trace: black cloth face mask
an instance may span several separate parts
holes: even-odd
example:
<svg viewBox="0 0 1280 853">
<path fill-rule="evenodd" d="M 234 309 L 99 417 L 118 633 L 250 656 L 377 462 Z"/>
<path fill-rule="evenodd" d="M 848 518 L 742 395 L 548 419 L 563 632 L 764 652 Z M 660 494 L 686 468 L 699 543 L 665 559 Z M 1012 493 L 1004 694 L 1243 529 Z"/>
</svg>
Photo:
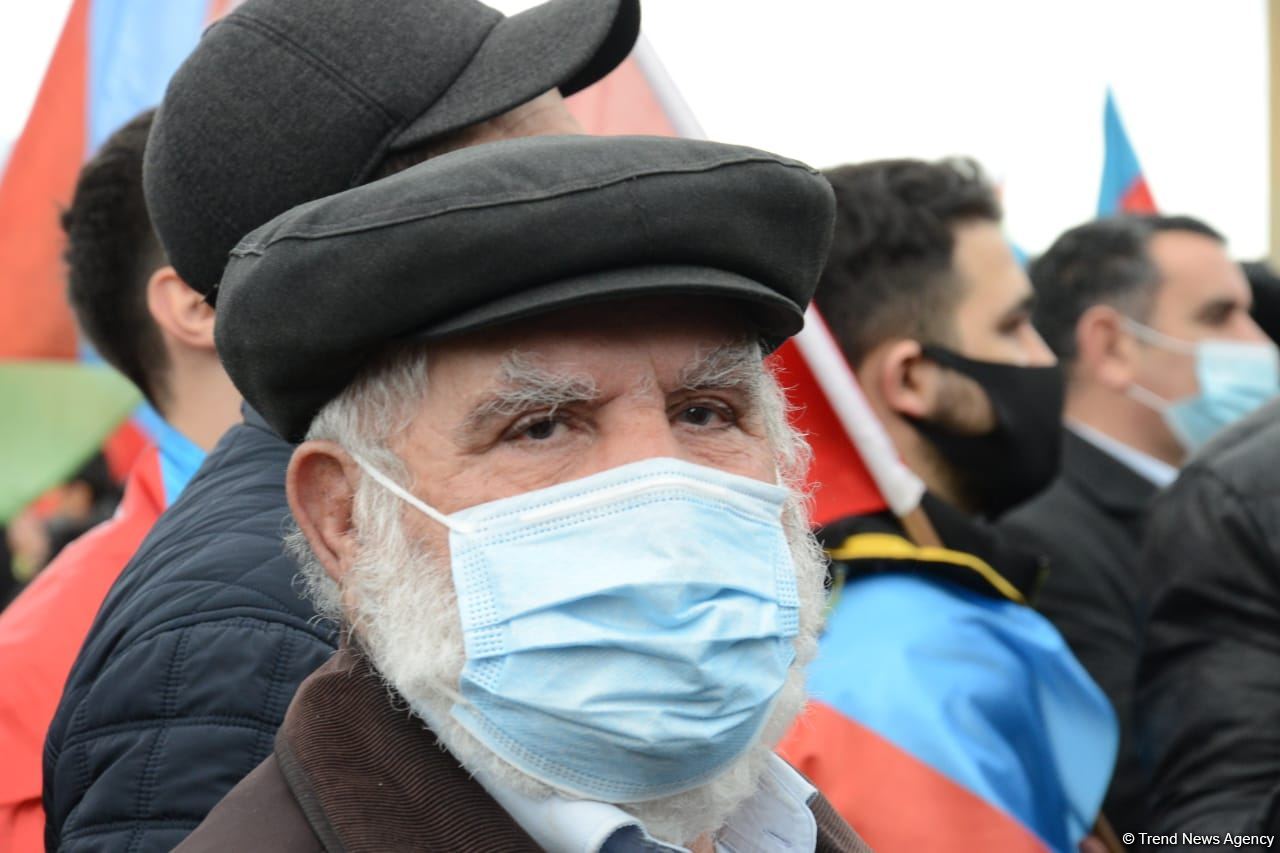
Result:
<svg viewBox="0 0 1280 853">
<path fill-rule="evenodd" d="M 1041 492 L 1059 472 L 1062 436 L 1061 422 L 1065 393 L 1063 373 L 1059 366 L 1032 367 L 970 359 L 942 346 L 924 345 L 921 352 L 928 358 L 975 381 L 985 391 L 995 416 L 995 428 L 985 434 L 967 435 L 933 421 L 909 418 L 914 428 L 930 441 L 959 475 L 962 487 L 984 516 L 992 519 Z"/>
</svg>

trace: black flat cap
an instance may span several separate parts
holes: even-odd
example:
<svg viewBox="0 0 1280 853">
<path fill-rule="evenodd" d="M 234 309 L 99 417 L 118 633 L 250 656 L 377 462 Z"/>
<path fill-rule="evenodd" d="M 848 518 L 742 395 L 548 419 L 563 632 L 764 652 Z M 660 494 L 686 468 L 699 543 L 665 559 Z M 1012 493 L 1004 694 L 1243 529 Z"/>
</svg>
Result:
<svg viewBox="0 0 1280 853">
<path fill-rule="evenodd" d="M 246 399 L 288 440 L 301 440 L 318 411 L 341 392 L 369 359 L 391 343 L 439 339 L 576 304 L 646 295 L 679 294 L 720 297 L 742 304 L 759 334 L 771 345 L 798 331 L 829 248 L 834 212 L 833 194 L 826 179 L 806 165 L 753 149 L 701 141 L 664 138 L 561 136 L 513 140 L 469 148 L 432 160 L 388 178 L 295 208 L 248 235 L 233 251 L 223 277 L 215 339 L 224 367 Z"/>
<path fill-rule="evenodd" d="M 162 244 L 179 274 L 213 303 L 228 251 L 249 231 L 291 207 L 365 182 L 386 156 L 501 114 L 553 88 L 570 95 L 603 77 L 629 54 L 639 31 L 639 0 L 553 0 L 509 18 L 476 0 L 249 0 L 208 30 L 194 51 L 171 79 L 148 142 L 144 174 L 147 203 Z"/>
</svg>

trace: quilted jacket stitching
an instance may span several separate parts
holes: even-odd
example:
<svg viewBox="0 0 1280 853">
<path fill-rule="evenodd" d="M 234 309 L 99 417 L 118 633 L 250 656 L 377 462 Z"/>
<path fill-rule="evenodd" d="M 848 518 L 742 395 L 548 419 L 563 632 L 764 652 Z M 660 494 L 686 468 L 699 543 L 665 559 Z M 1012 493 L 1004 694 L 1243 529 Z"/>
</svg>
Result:
<svg viewBox="0 0 1280 853">
<path fill-rule="evenodd" d="M 217 611 L 203 611 L 185 614 L 152 627 L 120 647 L 112 656 L 113 665 L 126 651 L 160 639 L 169 633 L 205 629 L 245 628 L 265 632 L 290 631 L 312 638 L 330 648 L 336 648 L 336 638 L 330 643 L 324 631 L 315 629 L 311 620 L 300 617 L 293 617 L 259 606 L 239 603 L 228 607 L 250 609 L 260 613 L 247 612 L 216 616 Z"/>
<path fill-rule="evenodd" d="M 191 634 L 184 634 L 179 637 L 176 652 L 170 660 L 164 683 L 162 705 L 162 720 L 149 751 L 137 797 L 138 817 L 143 818 L 149 809 L 154 798 L 158 777 L 157 769 L 162 749 L 168 739 L 168 721 L 177 715 L 179 676 L 185 663 Z M 141 845 L 141 834 L 136 828 L 130 838 L 129 850 L 134 853 Z"/>
<path fill-rule="evenodd" d="M 87 715 L 95 697 L 92 690 L 82 698 L 76 713 L 78 725 L 74 727 L 75 734 L 67 737 L 63 743 L 63 754 L 106 736 L 164 726 L 167 722 L 184 726 L 220 723 L 229 727 L 259 729 L 263 726 L 270 726 L 265 730 L 274 735 L 275 723 L 264 723 L 260 717 L 232 715 L 177 716 L 176 710 L 170 714 L 151 715 L 124 720 L 115 719 L 89 726 Z M 334 645 L 324 641 L 313 632 L 279 622 L 268 622 L 247 617 L 238 617 L 215 622 L 198 622 L 141 639 L 130 646 L 136 647 L 168 638 L 179 631 L 179 643 L 186 645 L 192 632 L 208 629 L 236 628 L 277 635 L 282 643 L 294 640 L 301 636 L 311 641 L 307 644 L 318 651 L 332 651 Z M 272 674 L 272 688 L 278 690 L 279 686 L 275 681 L 281 662 L 300 657 L 292 648 L 288 655 L 276 654 Z M 111 665 L 104 669 L 100 678 L 106 683 L 115 683 L 113 670 L 123 665 L 117 653 Z M 277 704 L 263 703 L 268 715 L 277 709 Z M 84 779 L 88 778 L 87 761 L 79 789 L 85 790 Z M 277 720 L 283 715 L 281 711 L 269 719 Z"/>
<path fill-rule="evenodd" d="M 270 675 L 270 685 L 263 704 L 273 716 L 283 719 L 284 709 L 279 707 L 282 683 L 281 674 L 283 662 L 290 659 L 293 649 L 293 635 L 285 634 L 277 650 Z M 269 751 L 271 744 L 270 738 L 263 744 L 264 735 L 260 735 L 258 747 L 260 751 Z M 243 775 L 247 775 L 257 764 L 252 764 L 244 770 Z"/>
<path fill-rule="evenodd" d="M 181 818 L 160 817 L 156 818 L 138 818 L 120 821 L 107 821 L 90 824 L 67 833 L 62 838 L 64 844 L 89 837 L 112 834 L 135 829 L 143 826 L 152 830 L 167 828 L 191 831 L 202 822 L 204 818 Z"/>
<path fill-rule="evenodd" d="M 119 734 L 130 734 L 151 729 L 157 729 L 164 725 L 176 728 L 215 727 L 237 730 L 245 730 L 274 735 L 279 723 L 247 718 L 202 715 L 168 719 L 158 716 L 146 716 L 102 725 L 88 731 L 77 733 L 73 741 L 68 742 L 67 752 L 73 749 L 87 749 L 94 742 Z"/>
</svg>

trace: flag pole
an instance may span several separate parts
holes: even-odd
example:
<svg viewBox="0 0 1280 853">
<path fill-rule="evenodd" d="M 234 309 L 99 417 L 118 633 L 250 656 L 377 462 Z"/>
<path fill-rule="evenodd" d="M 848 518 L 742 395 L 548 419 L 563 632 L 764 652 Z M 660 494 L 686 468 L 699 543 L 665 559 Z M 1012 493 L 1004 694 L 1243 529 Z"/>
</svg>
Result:
<svg viewBox="0 0 1280 853">
<path fill-rule="evenodd" d="M 858 451 L 891 511 L 899 518 L 910 539 L 920 546 L 937 546 L 943 544 L 920 504 L 926 488 L 922 480 L 902 462 L 892 441 L 867 401 L 848 363 L 822 317 L 813 305 L 806 310 L 804 327 L 793 339 L 851 442 Z"/>
<path fill-rule="evenodd" d="M 652 90 L 668 120 L 678 136 L 691 139 L 706 140 L 707 136 L 704 130 L 645 36 L 641 32 L 633 50 L 632 56 Z"/>
</svg>

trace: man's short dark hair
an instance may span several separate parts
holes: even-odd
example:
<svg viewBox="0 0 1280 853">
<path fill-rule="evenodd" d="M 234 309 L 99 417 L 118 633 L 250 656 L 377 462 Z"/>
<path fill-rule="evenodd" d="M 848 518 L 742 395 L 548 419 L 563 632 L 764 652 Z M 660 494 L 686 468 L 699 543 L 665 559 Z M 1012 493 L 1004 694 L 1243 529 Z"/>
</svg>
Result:
<svg viewBox="0 0 1280 853">
<path fill-rule="evenodd" d="M 1218 231 L 1203 221 L 1186 215 L 1137 214 L 1132 216 L 1150 227 L 1153 232 L 1160 233 L 1179 231 L 1191 233 L 1206 237 L 1222 244 L 1226 244 L 1226 238 Z"/>
<path fill-rule="evenodd" d="M 1251 288 L 1253 299 L 1251 315 L 1260 328 L 1275 342 L 1280 343 L 1280 277 L 1266 260 L 1240 264 Z"/>
<path fill-rule="evenodd" d="M 1192 217 L 1145 214 L 1115 216 L 1092 221 L 1071 229 L 1060 236 L 1047 251 L 1031 264 L 1029 272 L 1037 297 L 1033 319 L 1034 325 L 1063 365 L 1070 365 L 1077 355 L 1076 327 L 1084 312 L 1096 305 L 1109 305 L 1125 315 L 1141 322 L 1150 317 L 1160 280 L 1159 271 L 1149 253 L 1150 240 L 1155 234 L 1179 231 L 1194 233 L 1224 243 L 1222 235 L 1205 223 Z"/>
<path fill-rule="evenodd" d="M 1000 222 L 1001 209 L 990 184 L 974 160 L 956 158 L 933 163 L 916 160 L 891 160 L 839 167 L 825 172 L 836 193 L 837 215 L 832 248 L 814 299 L 850 362 L 856 366 L 876 345 L 896 337 L 913 337 L 936 343 L 948 343 L 954 335 L 953 315 L 964 289 L 953 272 L 954 228 L 973 221 Z"/>
<path fill-rule="evenodd" d="M 154 406 L 164 397 L 168 359 L 160 332 L 147 307 L 147 284 L 153 272 L 167 262 L 150 222 L 143 193 L 142 168 L 144 151 L 155 111 L 146 111 L 115 132 L 81 170 L 70 207 L 62 214 L 62 225 L 67 237 L 68 297 L 81 328 L 100 355 L 138 387 Z"/>
</svg>

